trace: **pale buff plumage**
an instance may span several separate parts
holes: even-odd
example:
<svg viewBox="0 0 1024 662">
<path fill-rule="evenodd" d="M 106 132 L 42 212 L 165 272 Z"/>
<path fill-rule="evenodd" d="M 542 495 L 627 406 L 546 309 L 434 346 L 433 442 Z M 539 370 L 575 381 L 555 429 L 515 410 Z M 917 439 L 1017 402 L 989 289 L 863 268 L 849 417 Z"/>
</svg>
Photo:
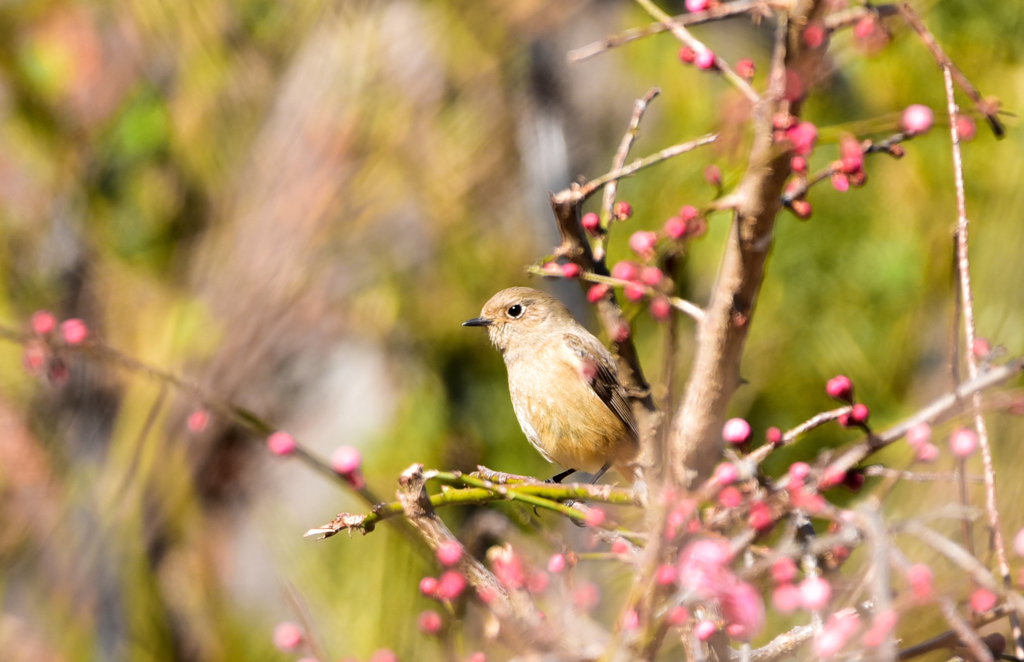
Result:
<svg viewBox="0 0 1024 662">
<path fill-rule="evenodd" d="M 618 378 L 615 360 L 601 342 L 574 320 L 566 307 L 555 298 L 531 288 L 515 287 L 498 292 L 484 306 L 480 317 L 467 321 L 466 326 L 486 326 L 491 340 L 502 353 L 508 372 L 510 392 L 514 410 L 525 435 L 545 458 L 566 468 L 596 473 L 609 464 L 632 483 L 634 471 L 628 464 L 636 459 L 639 448 L 636 424 L 628 397 Z"/>
</svg>

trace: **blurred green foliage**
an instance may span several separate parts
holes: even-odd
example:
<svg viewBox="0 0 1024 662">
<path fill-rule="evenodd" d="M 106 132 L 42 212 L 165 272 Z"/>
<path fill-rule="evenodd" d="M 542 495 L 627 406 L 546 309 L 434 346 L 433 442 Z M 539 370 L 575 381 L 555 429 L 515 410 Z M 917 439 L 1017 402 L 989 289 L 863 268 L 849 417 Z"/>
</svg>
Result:
<svg viewBox="0 0 1024 662">
<path fill-rule="evenodd" d="M 470 470 L 477 464 L 539 476 L 554 471 L 525 443 L 509 404 L 502 361 L 481 334 L 458 327 L 497 289 L 528 282 L 523 270 L 556 243 L 545 195 L 580 174 L 593 178 L 607 170 L 636 97 L 660 85 L 632 154 L 641 155 L 722 127 L 736 139 L 665 163 L 620 184 L 637 213 L 611 237 L 610 261 L 629 258 L 627 238 L 635 228 L 656 229 L 683 204 L 706 205 L 716 194 L 701 175 L 710 162 L 722 168 L 727 188 L 743 175 L 746 138 L 736 97 L 719 78 L 679 65 L 671 36 L 658 35 L 568 67 L 564 52 L 649 19 L 628 3 L 367 2 L 290 4 L 259 0 L 112 3 L 41 0 L 0 6 L 0 319 L 17 328 L 39 307 L 82 318 L 111 345 L 152 365 L 190 375 L 217 398 L 237 401 L 289 429 L 325 457 L 341 442 L 362 448 L 370 485 L 386 496 L 409 463 Z M 441 659 L 442 650 L 415 632 L 415 614 L 431 604 L 417 593 L 417 581 L 437 569 L 387 526 L 364 538 L 314 544 L 300 535 L 341 511 L 364 509 L 336 486 L 298 465 L 273 463 L 241 432 L 219 421 L 202 435 L 188 435 L 182 422 L 196 403 L 135 373 L 76 362 L 64 388 L 22 371 L 20 347 L 0 344 L 0 492 L 2 498 L 0 647 L 6 659 L 279 660 L 269 635 L 276 620 L 306 618 L 332 659 L 392 647 L 403 660 Z M 871 54 L 844 32 L 832 42 L 833 77 L 814 90 L 803 114 L 822 128 L 811 171 L 834 159 L 842 132 L 880 138 L 893 131 L 906 104 L 927 103 L 940 119 L 929 135 L 906 144 L 906 158 L 869 157 L 867 187 L 841 194 L 822 184 L 809 195 L 816 213 L 805 223 L 783 212 L 743 364 L 744 385 L 733 405 L 757 430 L 791 426 L 830 406 L 822 384 L 835 373 L 849 374 L 879 427 L 895 422 L 948 388 L 953 301 L 952 234 L 956 213 L 941 75 L 923 44 L 895 19 L 892 44 Z M 1024 140 L 1012 115 L 1007 139 L 996 142 L 983 126 L 964 152 L 978 332 L 1016 355 L 1024 349 Z M 940 2 L 918 9 L 966 75 L 1013 113 L 1024 101 L 1021 4 Z M 712 287 L 729 220 L 718 213 L 677 274 L 680 294 L 702 304 Z M 665 329 L 632 305 L 642 358 L 661 395 L 669 371 L 684 380 L 691 350 L 689 321 L 681 320 L 679 364 L 662 366 Z M 694 30 L 726 58 L 750 57 L 767 70 L 769 33 L 739 21 Z M 854 433 L 826 426 L 771 459 L 772 472 L 855 437 Z M 997 468 L 1019 465 L 1020 421 L 997 411 L 990 417 Z M 565 142 L 568 170 L 548 177 L 529 139 L 553 121 Z M 897 486 L 897 516 L 954 496 L 947 484 Z M 1006 471 L 1000 495 L 1008 533 L 1021 525 L 1021 485 Z M 625 571 L 581 568 L 614 592 Z M 910 457 L 894 448 L 884 458 L 899 467 Z M 942 581 L 953 590 L 966 580 L 950 570 Z M 474 518 L 468 510 L 445 514 L 454 524 Z M 600 616 L 612 619 L 614 600 L 607 598 Z"/>
</svg>

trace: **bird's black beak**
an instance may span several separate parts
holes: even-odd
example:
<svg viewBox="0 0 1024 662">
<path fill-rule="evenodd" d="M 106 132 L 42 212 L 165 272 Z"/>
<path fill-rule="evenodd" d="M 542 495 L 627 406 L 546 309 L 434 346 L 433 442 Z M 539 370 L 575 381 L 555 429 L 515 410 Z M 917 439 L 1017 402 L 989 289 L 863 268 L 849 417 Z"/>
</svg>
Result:
<svg viewBox="0 0 1024 662">
<path fill-rule="evenodd" d="M 485 318 L 479 317 L 468 320 L 462 324 L 462 326 L 469 327 L 484 327 L 492 325 L 492 320 Z"/>
</svg>

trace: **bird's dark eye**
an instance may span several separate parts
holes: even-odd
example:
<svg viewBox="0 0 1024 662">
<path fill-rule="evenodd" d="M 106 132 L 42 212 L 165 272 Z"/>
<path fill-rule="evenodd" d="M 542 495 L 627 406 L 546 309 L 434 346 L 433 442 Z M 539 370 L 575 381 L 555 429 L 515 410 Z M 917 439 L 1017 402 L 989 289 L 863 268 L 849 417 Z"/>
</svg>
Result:
<svg viewBox="0 0 1024 662">
<path fill-rule="evenodd" d="M 519 304 L 514 304 L 508 308 L 507 313 L 509 317 L 513 318 L 517 318 L 521 316 L 523 312 L 523 307 Z"/>
</svg>

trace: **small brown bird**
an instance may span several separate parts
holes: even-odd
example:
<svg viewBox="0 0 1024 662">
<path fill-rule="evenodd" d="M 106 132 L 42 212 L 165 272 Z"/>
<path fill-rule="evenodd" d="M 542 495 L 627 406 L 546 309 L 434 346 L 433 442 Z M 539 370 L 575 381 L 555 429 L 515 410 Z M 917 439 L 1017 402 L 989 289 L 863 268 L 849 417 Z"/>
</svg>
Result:
<svg viewBox="0 0 1024 662">
<path fill-rule="evenodd" d="M 466 321 L 463 326 L 486 326 L 492 342 L 502 353 L 508 372 L 510 393 L 515 413 L 526 437 L 548 461 L 560 464 L 568 470 L 553 478 L 556 482 L 578 470 L 595 473 L 595 483 L 611 466 L 632 483 L 636 474 L 629 463 L 636 459 L 639 449 L 637 426 L 626 390 L 619 381 L 615 360 L 601 342 L 574 320 L 567 308 L 552 296 L 530 288 L 514 287 L 498 292 L 484 306 L 480 317 Z"/>
</svg>

